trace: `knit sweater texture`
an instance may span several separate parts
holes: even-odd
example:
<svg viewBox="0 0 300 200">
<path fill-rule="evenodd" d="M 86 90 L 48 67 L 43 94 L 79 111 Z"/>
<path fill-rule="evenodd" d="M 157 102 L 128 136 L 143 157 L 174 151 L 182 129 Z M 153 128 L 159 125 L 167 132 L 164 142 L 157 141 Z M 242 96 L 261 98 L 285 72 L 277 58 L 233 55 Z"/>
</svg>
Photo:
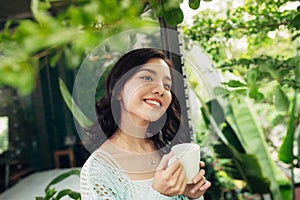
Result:
<svg viewBox="0 0 300 200">
<path fill-rule="evenodd" d="M 99 152 L 97 149 L 87 160 L 84 165 L 81 171 L 80 178 L 80 188 L 81 196 L 82 200 L 185 200 L 190 199 L 183 195 L 179 195 L 171 197 L 163 195 L 156 191 L 151 187 L 146 187 L 134 182 L 121 170 L 104 156 L 103 152 Z"/>
</svg>

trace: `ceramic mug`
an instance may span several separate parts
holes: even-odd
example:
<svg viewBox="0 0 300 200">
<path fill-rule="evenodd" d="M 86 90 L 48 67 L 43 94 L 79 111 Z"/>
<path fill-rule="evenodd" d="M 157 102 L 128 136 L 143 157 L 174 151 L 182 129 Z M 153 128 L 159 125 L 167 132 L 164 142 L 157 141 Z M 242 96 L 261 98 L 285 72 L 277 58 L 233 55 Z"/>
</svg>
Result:
<svg viewBox="0 0 300 200">
<path fill-rule="evenodd" d="M 186 174 L 187 178 L 187 183 L 192 183 L 192 179 L 196 176 L 200 169 L 199 163 L 200 161 L 200 147 L 198 144 L 188 143 L 181 143 L 183 144 L 178 144 L 173 146 L 171 149 L 174 153 L 173 157 L 169 160 L 169 165 L 176 159 L 178 159 L 181 163 Z"/>
</svg>

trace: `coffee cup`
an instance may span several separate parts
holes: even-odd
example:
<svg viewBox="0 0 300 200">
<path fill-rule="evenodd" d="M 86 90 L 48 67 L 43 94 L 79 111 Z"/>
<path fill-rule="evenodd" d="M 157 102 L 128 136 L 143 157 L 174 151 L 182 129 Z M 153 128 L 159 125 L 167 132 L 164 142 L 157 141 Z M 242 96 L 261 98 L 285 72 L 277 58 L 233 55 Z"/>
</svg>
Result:
<svg viewBox="0 0 300 200">
<path fill-rule="evenodd" d="M 184 171 L 187 177 L 187 183 L 192 183 L 192 179 L 196 176 L 200 169 L 199 163 L 200 161 L 200 146 L 196 144 L 190 143 L 181 143 L 183 144 L 178 144 L 173 146 L 171 149 L 174 153 L 173 157 L 169 160 L 169 166 L 176 158 L 180 161 L 183 166 Z"/>
</svg>

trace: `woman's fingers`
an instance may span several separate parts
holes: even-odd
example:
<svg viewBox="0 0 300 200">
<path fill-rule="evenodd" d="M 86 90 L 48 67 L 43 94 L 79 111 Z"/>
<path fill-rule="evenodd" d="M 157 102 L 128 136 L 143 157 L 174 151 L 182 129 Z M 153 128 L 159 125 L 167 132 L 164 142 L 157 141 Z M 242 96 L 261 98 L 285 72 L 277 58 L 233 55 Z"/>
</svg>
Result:
<svg viewBox="0 0 300 200">
<path fill-rule="evenodd" d="M 206 179 L 204 175 L 205 175 L 205 170 L 201 169 L 197 175 L 192 179 L 192 181 L 194 185 L 194 187 L 192 187 L 191 192 L 193 194 L 197 192 L 200 188 L 201 187 L 206 183 Z"/>
<path fill-rule="evenodd" d="M 188 184 L 183 194 L 188 197 L 191 198 L 198 198 L 204 194 L 205 192 L 211 185 L 210 181 L 206 180 L 205 176 L 205 170 L 202 168 L 205 166 L 204 162 L 200 161 L 199 163 L 200 167 L 200 169 L 196 176 L 192 179 L 192 184 Z"/>
<path fill-rule="evenodd" d="M 199 172 L 192 180 L 193 183 L 196 184 L 203 178 L 205 174 L 205 170 L 201 169 Z"/>
<path fill-rule="evenodd" d="M 192 180 L 193 184 L 189 184 L 189 186 L 187 189 L 187 179 L 182 165 L 179 160 L 174 159 L 173 154 L 175 153 L 171 152 L 163 157 L 156 175 L 154 183 L 153 188 L 158 190 L 163 194 L 165 194 L 169 196 L 186 193 L 186 191 L 193 196 L 197 196 L 201 195 L 210 187 L 211 183 L 204 178 L 205 172 L 203 168 L 206 164 L 202 161 L 199 162 L 200 170 L 196 176 Z M 176 161 L 171 162 L 172 159 Z"/>
<path fill-rule="evenodd" d="M 159 192 L 168 196 L 173 196 L 178 194 L 182 194 L 185 191 L 187 179 L 186 181 L 186 175 L 183 169 L 183 167 L 179 160 L 175 159 L 175 161 L 170 164 L 170 160 L 173 155 L 173 153 L 171 152 L 163 157 L 159 167 L 156 173 L 155 173 L 152 187 Z"/>
<path fill-rule="evenodd" d="M 205 163 L 202 161 L 201 160 L 199 164 L 201 169 L 202 168 L 205 166 Z"/>
<path fill-rule="evenodd" d="M 183 193 L 185 190 L 187 183 L 186 173 L 184 171 L 183 169 L 178 179 L 178 183 L 180 187 L 178 194 L 183 194 Z"/>
<path fill-rule="evenodd" d="M 206 180 L 205 184 L 200 187 L 200 191 L 201 189 L 202 191 L 207 189 L 211 186 L 211 182 L 207 180 Z"/>
<path fill-rule="evenodd" d="M 169 167 L 168 165 L 168 167 L 165 171 L 166 175 L 170 177 L 174 175 L 177 176 L 178 176 L 183 169 L 183 167 L 179 160 L 174 161 Z"/>
<path fill-rule="evenodd" d="M 173 174 L 171 175 L 169 183 L 175 195 L 176 194 L 182 194 L 184 191 L 186 186 L 187 178 L 186 180 L 186 175 L 180 162 L 179 161 L 179 166 Z M 173 164 L 176 165 L 176 163 Z"/>
<path fill-rule="evenodd" d="M 170 176 L 172 176 L 179 177 L 179 176 L 181 172 L 182 170 L 183 172 L 183 167 L 179 160 L 177 160 L 173 162 L 172 165 L 171 165 L 167 168 L 166 173 L 167 174 Z"/>
<path fill-rule="evenodd" d="M 207 180 L 205 180 L 207 179 L 203 176 L 201 180 L 196 184 L 194 186 L 191 190 L 192 195 L 193 194 L 197 192 L 199 190 L 201 190 L 199 189 L 205 185 Z"/>
<path fill-rule="evenodd" d="M 171 152 L 163 156 L 159 165 L 158 170 L 165 170 L 167 168 L 168 164 L 169 161 L 174 154 L 174 153 L 172 150 Z"/>
<path fill-rule="evenodd" d="M 197 190 L 203 193 L 211 186 L 211 182 L 207 180 L 206 180 L 204 184 L 202 184 L 202 186 Z"/>
</svg>

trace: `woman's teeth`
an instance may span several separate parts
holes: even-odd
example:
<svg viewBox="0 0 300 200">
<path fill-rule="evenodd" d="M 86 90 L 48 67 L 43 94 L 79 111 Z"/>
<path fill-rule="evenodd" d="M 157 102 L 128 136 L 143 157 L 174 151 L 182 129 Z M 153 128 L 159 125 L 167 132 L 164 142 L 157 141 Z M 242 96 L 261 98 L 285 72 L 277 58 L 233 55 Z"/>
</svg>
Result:
<svg viewBox="0 0 300 200">
<path fill-rule="evenodd" d="M 162 105 L 158 102 L 153 100 L 144 100 L 148 103 L 153 104 L 160 107 Z"/>
</svg>

